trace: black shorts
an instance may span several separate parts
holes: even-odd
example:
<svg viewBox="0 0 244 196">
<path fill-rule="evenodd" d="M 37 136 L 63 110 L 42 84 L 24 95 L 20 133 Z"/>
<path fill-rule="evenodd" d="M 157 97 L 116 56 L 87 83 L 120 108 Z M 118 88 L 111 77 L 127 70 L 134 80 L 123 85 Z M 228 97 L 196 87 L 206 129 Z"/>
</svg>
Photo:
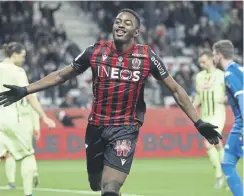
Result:
<svg viewBox="0 0 244 196">
<path fill-rule="evenodd" d="M 139 131 L 139 125 L 127 126 L 97 126 L 90 124 L 88 124 L 86 132 L 85 142 L 86 144 L 86 148 L 87 168 L 88 174 L 96 174 L 102 172 L 104 165 L 125 173 L 129 174 L 132 163 L 138 137 Z"/>
</svg>

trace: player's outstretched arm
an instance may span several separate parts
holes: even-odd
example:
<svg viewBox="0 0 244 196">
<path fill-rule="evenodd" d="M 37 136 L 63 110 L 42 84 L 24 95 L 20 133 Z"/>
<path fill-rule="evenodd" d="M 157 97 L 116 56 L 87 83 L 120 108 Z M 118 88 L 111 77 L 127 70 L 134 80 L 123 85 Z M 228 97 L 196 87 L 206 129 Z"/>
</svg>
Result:
<svg viewBox="0 0 244 196">
<path fill-rule="evenodd" d="M 160 58 L 150 49 L 149 48 L 150 68 L 151 72 L 154 77 L 158 80 L 161 80 L 167 87 L 170 90 L 176 101 L 181 108 L 192 121 L 199 132 L 202 135 L 207 139 L 210 144 L 216 144 L 220 143 L 218 138 L 222 139 L 222 136 L 215 130 L 217 127 L 211 124 L 203 122 L 200 118 L 199 114 L 198 114 L 185 91 L 172 77 L 168 72 L 164 64 Z"/>
<path fill-rule="evenodd" d="M 37 97 L 35 94 L 30 94 L 32 95 L 28 95 L 27 98 L 28 101 L 34 110 L 38 113 L 40 117 L 49 128 L 55 128 L 56 126 L 55 122 L 47 116 Z"/>
<path fill-rule="evenodd" d="M 31 94 L 26 97 L 27 99 L 27 100 L 32 107 L 38 114 L 39 116 L 49 128 L 55 128 L 56 126 L 54 121 L 47 116 L 38 99 L 36 95 L 37 94 Z M 29 85 L 29 82 L 25 71 L 22 68 L 22 72 L 19 73 L 18 81 L 18 85 L 21 86 L 25 86 Z M 35 121 L 35 114 L 33 114 L 32 117 L 34 119 L 33 122 Z M 40 135 L 39 133 L 38 135 Z"/>
<path fill-rule="evenodd" d="M 194 123 L 196 123 L 199 119 L 200 121 L 200 117 L 198 113 L 195 109 L 193 105 L 190 100 L 190 99 L 184 89 L 169 75 L 168 77 L 162 80 L 163 82 L 166 86 L 171 92 L 173 96 L 177 103 L 186 114 L 192 121 Z"/>
<path fill-rule="evenodd" d="M 4 85 L 4 87 L 8 88 L 11 90 L 0 93 L 0 105 L 2 105 L 5 107 L 17 101 L 18 101 L 27 95 L 30 94 L 44 90 L 65 82 L 66 81 L 82 73 L 90 67 L 90 59 L 93 53 L 93 50 L 95 46 L 95 44 L 91 46 L 90 46 L 75 58 L 71 65 L 68 66 L 63 69 L 53 72 L 40 80 L 29 85 L 20 87 L 21 86 L 9 85 Z"/>
<path fill-rule="evenodd" d="M 63 69 L 53 72 L 40 80 L 29 85 L 20 87 L 21 86 L 9 85 L 4 85 L 4 87 L 8 88 L 11 90 L 0 93 L 0 105 L 6 106 L 10 105 L 15 102 L 18 101 L 27 95 L 47 89 L 62 83 L 76 76 L 80 73 L 71 66 L 68 66 Z"/>
<path fill-rule="evenodd" d="M 201 104 L 200 96 L 198 92 L 197 92 L 194 98 L 193 102 L 193 106 L 194 108 L 198 108 Z"/>
<path fill-rule="evenodd" d="M 27 94 L 31 94 L 37 92 L 50 88 L 65 82 L 70 79 L 77 76 L 79 74 L 73 67 L 69 66 L 68 66 L 64 68 L 63 69 L 55 71 L 38 81 L 26 86 Z"/>
<path fill-rule="evenodd" d="M 195 109 L 188 96 L 184 89 L 169 75 L 168 77 L 162 80 L 163 82 L 171 92 L 176 101 L 181 108 L 186 114 L 193 122 L 195 126 L 201 135 L 202 135 L 207 139 L 210 144 L 217 144 L 219 143 L 219 139 L 222 139 L 222 137 L 215 129 L 219 127 L 213 125 L 209 123 L 206 123 L 201 120 L 199 115 Z"/>
<path fill-rule="evenodd" d="M 90 66 L 90 60 L 93 53 L 94 48 L 96 44 L 95 44 L 86 48 L 82 53 L 77 56 L 71 64 L 63 69 L 56 71 L 45 77 L 37 82 L 33 83 L 30 85 L 26 87 L 28 95 L 29 94 L 44 90 L 46 89 L 57 85 L 63 83 L 68 80 L 82 73 L 87 70 Z"/>
</svg>

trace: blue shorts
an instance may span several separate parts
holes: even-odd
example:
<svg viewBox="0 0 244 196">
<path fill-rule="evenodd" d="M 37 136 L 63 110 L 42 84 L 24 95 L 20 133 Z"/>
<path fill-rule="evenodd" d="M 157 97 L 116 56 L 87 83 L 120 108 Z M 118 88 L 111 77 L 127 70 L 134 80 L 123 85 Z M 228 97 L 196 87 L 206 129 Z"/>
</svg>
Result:
<svg viewBox="0 0 244 196">
<path fill-rule="evenodd" d="M 244 149 L 243 140 L 243 135 L 240 133 L 236 133 L 237 132 L 233 133 L 230 133 L 227 139 L 225 146 L 225 152 L 230 153 L 228 154 L 232 154 L 238 157 L 242 157 L 243 158 Z"/>
</svg>

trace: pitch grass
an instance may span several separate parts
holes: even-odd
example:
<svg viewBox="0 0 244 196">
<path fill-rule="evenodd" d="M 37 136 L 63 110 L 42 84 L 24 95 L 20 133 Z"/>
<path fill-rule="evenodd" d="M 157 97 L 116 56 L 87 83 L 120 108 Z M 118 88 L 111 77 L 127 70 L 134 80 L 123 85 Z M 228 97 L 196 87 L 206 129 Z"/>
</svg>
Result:
<svg viewBox="0 0 244 196">
<path fill-rule="evenodd" d="M 130 174 L 122 190 L 124 193 L 141 195 L 146 196 L 232 196 L 231 192 L 224 189 L 218 190 L 214 190 L 213 188 L 215 181 L 214 170 L 207 158 L 181 159 L 177 158 L 175 159 L 159 159 L 139 160 L 135 160 Z M 40 176 L 40 188 L 62 189 L 90 191 L 89 185 L 87 181 L 87 178 L 85 161 L 79 160 L 81 161 L 38 161 L 39 172 Z M 88 195 L 84 193 L 54 192 L 50 192 L 34 191 L 34 196 L 72 196 L 79 195 L 81 196 Z M 22 190 L 17 190 L 13 191 L 9 190 L 0 190 L 0 196 L 23 196 Z M 6 179 L 4 173 L 4 164 L 0 162 L 0 186 L 6 185 Z M 16 185 L 21 187 L 21 181 L 19 164 L 18 163 Z M 241 160 L 238 166 L 238 171 L 243 175 L 243 163 Z"/>
</svg>

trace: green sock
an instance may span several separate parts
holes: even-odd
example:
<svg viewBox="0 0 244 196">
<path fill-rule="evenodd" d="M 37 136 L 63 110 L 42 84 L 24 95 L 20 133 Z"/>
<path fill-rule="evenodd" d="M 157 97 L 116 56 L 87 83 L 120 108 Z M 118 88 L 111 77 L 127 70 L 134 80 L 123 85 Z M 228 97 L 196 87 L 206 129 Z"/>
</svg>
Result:
<svg viewBox="0 0 244 196">
<path fill-rule="evenodd" d="M 224 148 L 222 146 L 222 148 L 218 150 L 218 153 L 220 162 L 222 162 L 224 157 Z"/>
<path fill-rule="evenodd" d="M 7 159 L 6 157 L 5 167 L 5 171 L 8 182 L 9 183 L 15 183 L 16 167 L 16 162 L 14 158 L 10 155 L 8 155 Z"/>
<path fill-rule="evenodd" d="M 37 169 L 36 160 L 34 155 L 32 155 L 25 158 L 21 161 L 21 173 L 23 181 L 23 187 L 25 196 L 26 195 L 32 195 L 33 179 L 34 176 L 37 171 Z"/>
<path fill-rule="evenodd" d="M 208 153 L 209 158 L 214 167 L 216 171 L 216 178 L 222 177 L 221 163 L 220 163 L 218 151 L 217 152 L 216 148 L 210 148 L 212 149 L 208 149 L 207 153 Z"/>
</svg>

